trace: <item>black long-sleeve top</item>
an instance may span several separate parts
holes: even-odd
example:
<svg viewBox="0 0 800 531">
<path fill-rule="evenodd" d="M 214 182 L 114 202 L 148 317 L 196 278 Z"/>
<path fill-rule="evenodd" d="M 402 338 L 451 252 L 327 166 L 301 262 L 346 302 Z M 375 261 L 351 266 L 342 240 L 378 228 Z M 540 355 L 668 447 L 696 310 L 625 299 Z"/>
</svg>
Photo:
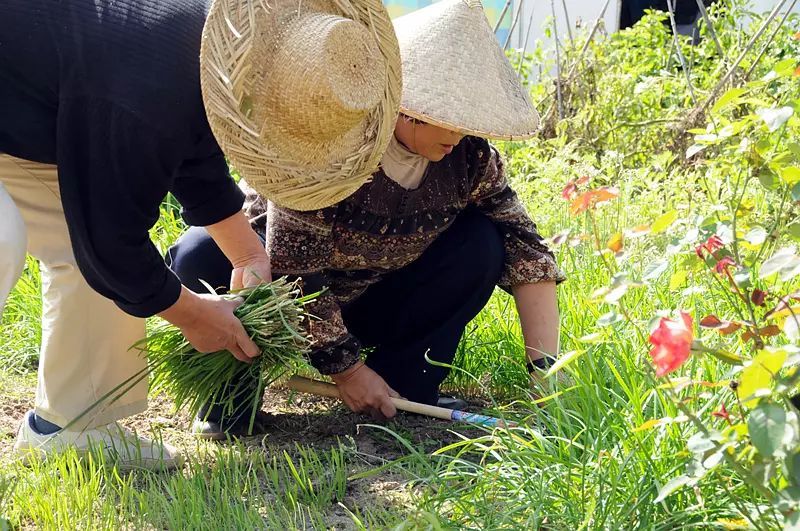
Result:
<svg viewBox="0 0 800 531">
<path fill-rule="evenodd" d="M 170 190 L 182 204 L 184 220 L 193 225 L 211 225 L 240 211 L 244 197 L 230 177 L 224 157 L 212 134 L 205 115 L 199 83 L 199 45 L 209 0 L 3 0 L 0 10 L 0 152 L 33 161 L 57 165 L 61 198 L 77 263 L 88 283 L 98 292 L 116 302 L 127 313 L 144 318 L 170 307 L 179 297 L 180 285 L 149 238 L 148 231 L 158 219 L 160 202 Z"/>
</svg>

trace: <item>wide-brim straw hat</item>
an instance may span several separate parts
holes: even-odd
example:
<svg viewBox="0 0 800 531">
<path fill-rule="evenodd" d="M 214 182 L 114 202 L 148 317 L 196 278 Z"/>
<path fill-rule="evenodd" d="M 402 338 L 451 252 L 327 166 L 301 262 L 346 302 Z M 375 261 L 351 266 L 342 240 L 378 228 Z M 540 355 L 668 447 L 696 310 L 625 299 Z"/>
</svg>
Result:
<svg viewBox="0 0 800 531">
<path fill-rule="evenodd" d="M 399 107 L 402 85 L 399 50 L 391 21 L 380 0 L 213 0 L 203 31 L 200 60 L 203 99 L 211 129 L 228 160 L 257 192 L 281 206 L 304 211 L 320 208 L 339 202 L 364 184 L 376 169 L 392 135 Z"/>
<path fill-rule="evenodd" d="M 494 139 L 515 140 L 533 137 L 538 130 L 539 116 L 490 27 L 479 0 L 444 0 L 393 20 L 401 52 L 404 86 L 401 107 L 401 113 L 431 124 L 470 135 Z"/>
</svg>

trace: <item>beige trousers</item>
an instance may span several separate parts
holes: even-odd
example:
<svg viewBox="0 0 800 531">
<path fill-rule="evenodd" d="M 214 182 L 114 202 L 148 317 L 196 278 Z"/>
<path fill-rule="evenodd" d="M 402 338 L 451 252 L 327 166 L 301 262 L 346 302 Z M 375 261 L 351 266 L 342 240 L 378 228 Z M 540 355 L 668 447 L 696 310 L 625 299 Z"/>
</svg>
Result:
<svg viewBox="0 0 800 531">
<path fill-rule="evenodd" d="M 23 270 L 26 251 L 41 262 L 43 299 L 42 337 L 35 410 L 44 419 L 61 426 L 67 425 L 114 388 L 144 368 L 145 361 L 138 351 L 129 347 L 145 336 L 145 321 L 125 314 L 112 302 L 92 290 L 81 275 L 74 258 L 60 197 L 56 166 L 25 161 L 0 153 L 0 314 L 10 292 Z M 112 402 L 108 400 L 88 413 L 69 429 L 100 426 L 146 409 L 147 382 L 146 378 L 121 397 Z"/>
</svg>

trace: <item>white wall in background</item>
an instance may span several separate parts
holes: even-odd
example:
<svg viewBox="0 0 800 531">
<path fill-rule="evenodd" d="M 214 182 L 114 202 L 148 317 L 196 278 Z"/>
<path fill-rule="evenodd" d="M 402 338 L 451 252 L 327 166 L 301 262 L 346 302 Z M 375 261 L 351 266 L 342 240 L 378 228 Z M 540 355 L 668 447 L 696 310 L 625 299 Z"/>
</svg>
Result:
<svg viewBox="0 0 800 531">
<path fill-rule="evenodd" d="M 764 12 L 768 12 L 772 10 L 779 2 L 779 0 L 749 0 L 753 11 L 757 13 Z M 800 14 L 800 2 L 797 3 L 792 11 L 796 13 Z M 787 8 L 792 2 L 792 0 L 789 0 L 786 4 Z"/>
<path fill-rule="evenodd" d="M 530 51 L 535 48 L 537 40 L 541 40 L 544 49 L 551 58 L 555 56 L 554 41 L 552 37 L 547 37 L 545 32 L 547 23 L 552 17 L 554 6 L 559 41 L 563 43 L 568 41 L 569 37 L 568 26 L 572 28 L 572 32 L 583 31 L 589 31 L 593 26 L 601 13 L 606 0 L 554 0 L 551 7 L 551 0 L 521 0 L 522 7 L 509 43 L 510 48 L 523 49 L 526 39 L 528 43 L 526 50 Z M 611 0 L 605 12 L 603 18 L 604 27 L 609 34 L 619 29 L 619 17 L 621 6 L 621 0 Z M 519 2 L 515 2 L 514 10 L 512 17 L 516 16 Z M 580 24 L 580 29 L 576 29 L 576 24 Z"/>
<path fill-rule="evenodd" d="M 544 27 L 548 18 L 552 16 L 554 6 L 556 16 L 559 39 L 568 39 L 567 19 L 573 30 L 578 22 L 584 27 L 591 27 L 597 19 L 605 4 L 605 0 L 554 0 L 551 8 L 551 0 L 523 0 L 515 3 L 514 16 L 520 3 L 522 7 L 515 30 L 509 46 L 516 48 L 522 48 L 527 34 L 530 49 L 537 39 L 547 40 L 544 34 Z M 618 31 L 621 0 L 611 0 L 604 16 L 604 22 L 608 32 Z"/>
<path fill-rule="evenodd" d="M 523 49 L 527 35 L 528 45 L 526 50 L 530 51 L 535 48 L 537 40 L 541 40 L 548 57 L 555 57 L 554 40 L 545 36 L 545 26 L 553 12 L 550 0 L 515 0 L 512 16 L 516 16 L 517 6 L 523 5 L 509 43 L 510 48 Z M 577 23 L 581 24 L 581 31 L 588 31 L 599 17 L 606 0 L 552 0 L 555 9 L 559 41 L 567 42 L 569 37 L 567 20 L 574 31 Z M 619 27 L 619 18 L 621 10 L 621 0 L 611 0 L 603 18 L 605 30 L 609 33 L 617 31 Z M 781 0 L 741 0 L 749 3 L 749 10 L 758 13 L 771 11 Z M 793 12 L 800 14 L 800 0 L 793 7 Z M 783 10 L 792 4 L 792 0 L 788 0 Z"/>
</svg>

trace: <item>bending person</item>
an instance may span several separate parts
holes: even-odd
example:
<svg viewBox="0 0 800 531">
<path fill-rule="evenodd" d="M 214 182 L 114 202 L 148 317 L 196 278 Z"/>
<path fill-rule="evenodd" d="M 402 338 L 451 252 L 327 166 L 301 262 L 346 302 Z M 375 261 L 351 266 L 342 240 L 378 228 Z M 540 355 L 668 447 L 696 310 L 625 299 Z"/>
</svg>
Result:
<svg viewBox="0 0 800 531">
<path fill-rule="evenodd" d="M 0 31 L 0 310 L 23 269 L 26 250 L 42 262 L 44 301 L 42 345 L 35 408 L 22 420 L 15 447 L 30 459 L 74 446 L 81 453 L 97 442 L 124 466 L 170 468 L 180 465 L 179 452 L 167 444 L 137 437 L 115 421 L 146 409 L 146 379 L 111 404 L 100 399 L 146 367 L 144 358 L 130 347 L 145 336 L 144 317 L 159 315 L 178 326 L 198 351 L 228 350 L 241 361 L 260 354 L 233 313 L 236 304 L 186 289 L 166 265 L 147 233 L 158 219 L 160 203 L 169 191 L 180 201 L 185 222 L 205 229 L 231 265 L 230 287 L 237 288 L 270 278 L 270 263 L 262 243 L 242 213 L 243 195 L 232 179 L 217 138 L 231 157 L 258 157 L 262 178 L 251 181 L 266 195 L 293 204 L 287 197 L 308 196 L 320 180 L 362 184 L 371 160 L 355 166 L 353 152 L 377 155 L 372 171 L 387 140 L 376 136 L 385 117 L 393 121 L 398 103 L 382 97 L 351 110 L 338 92 L 362 91 L 365 83 L 381 94 L 399 94 L 399 81 L 386 73 L 399 69 L 395 35 L 382 31 L 377 41 L 372 23 L 391 27 L 387 14 L 378 0 L 355 0 L 349 11 L 371 21 L 344 19 L 332 5 L 317 3 L 314 10 L 291 1 L 265 3 L 231 0 L 190 0 L 179 2 L 11 0 L 3 3 Z M 289 131 L 295 143 L 315 144 L 319 132 L 297 127 L 299 107 L 291 99 L 312 93 L 301 110 L 327 125 L 325 142 L 336 147 L 324 161 L 311 161 L 286 153 L 271 130 Z M 282 53 L 304 64 L 304 78 L 287 78 Z M 323 77 L 339 61 L 358 69 L 357 75 L 341 75 L 334 80 Z M 245 56 L 252 64 L 236 71 L 222 59 Z M 319 202 L 331 204 L 339 197 L 334 189 L 313 196 Z M 233 119 L 225 104 L 248 110 L 253 117 Z M 217 88 L 231 86 L 236 92 L 220 104 Z"/>
</svg>

